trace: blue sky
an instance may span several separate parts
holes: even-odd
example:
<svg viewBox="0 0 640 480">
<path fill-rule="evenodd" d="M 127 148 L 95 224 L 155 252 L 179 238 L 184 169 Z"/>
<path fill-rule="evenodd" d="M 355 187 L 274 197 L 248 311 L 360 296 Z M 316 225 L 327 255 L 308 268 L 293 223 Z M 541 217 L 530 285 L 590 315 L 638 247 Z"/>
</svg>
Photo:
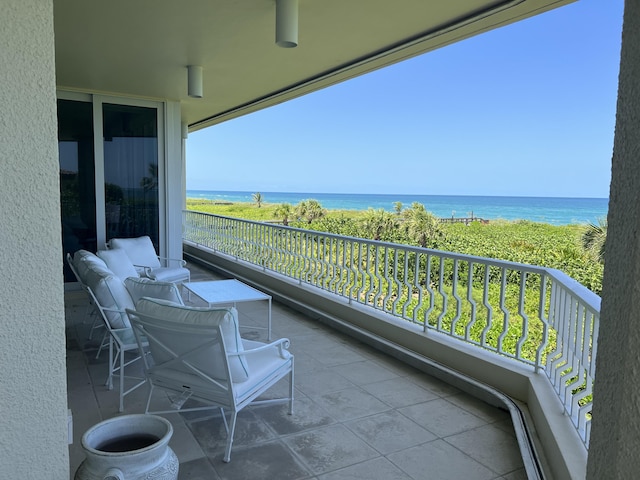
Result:
<svg viewBox="0 0 640 480">
<path fill-rule="evenodd" d="M 190 134 L 187 143 L 187 189 L 297 192 L 541 196 L 578 197 L 608 197 L 614 130 L 623 0 L 580 0 L 575 3 L 426 54 L 256 113 Z"/>
</svg>

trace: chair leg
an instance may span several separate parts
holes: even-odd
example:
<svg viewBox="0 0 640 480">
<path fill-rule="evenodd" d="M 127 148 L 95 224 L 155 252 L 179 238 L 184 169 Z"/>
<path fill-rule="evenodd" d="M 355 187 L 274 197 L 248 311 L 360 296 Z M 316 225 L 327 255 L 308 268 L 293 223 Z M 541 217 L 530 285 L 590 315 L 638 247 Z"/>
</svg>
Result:
<svg viewBox="0 0 640 480">
<path fill-rule="evenodd" d="M 119 363 L 119 412 L 124 412 L 124 348 L 120 348 L 119 357 L 120 358 Z"/>
<path fill-rule="evenodd" d="M 151 409 L 149 409 L 152 396 L 154 389 L 153 383 L 149 380 L 149 389 L 146 406 L 145 409 L 145 414 L 148 414 L 150 410 Z"/>
<path fill-rule="evenodd" d="M 294 390 L 294 373 L 293 366 L 292 364 L 292 368 L 289 374 L 289 409 L 288 414 L 291 415 L 293 414 L 293 410 Z"/>
<path fill-rule="evenodd" d="M 92 338 L 93 330 L 94 330 L 97 323 L 97 322 L 101 320 L 98 318 L 96 313 L 95 308 L 92 303 L 88 303 L 88 304 L 85 310 L 85 317 L 89 318 L 90 320 L 92 317 L 93 321 L 91 323 L 91 327 L 88 338 L 90 341 Z M 86 323 L 86 321 L 82 323 Z"/>
<path fill-rule="evenodd" d="M 223 460 L 226 463 L 230 462 L 230 457 L 234 434 L 237 417 L 237 411 L 232 409 L 231 416 L 231 420 L 229 425 L 227 443 L 225 453 Z"/>
<path fill-rule="evenodd" d="M 113 389 L 113 381 L 112 381 L 114 369 L 113 348 L 113 340 L 110 336 L 109 343 L 109 368 L 107 380 L 105 383 L 110 391 Z"/>
<path fill-rule="evenodd" d="M 95 358 L 98 359 L 100 355 L 102 350 L 105 346 L 105 340 L 109 333 L 110 332 L 106 331 L 105 332 L 103 336 L 97 353 Z"/>
</svg>

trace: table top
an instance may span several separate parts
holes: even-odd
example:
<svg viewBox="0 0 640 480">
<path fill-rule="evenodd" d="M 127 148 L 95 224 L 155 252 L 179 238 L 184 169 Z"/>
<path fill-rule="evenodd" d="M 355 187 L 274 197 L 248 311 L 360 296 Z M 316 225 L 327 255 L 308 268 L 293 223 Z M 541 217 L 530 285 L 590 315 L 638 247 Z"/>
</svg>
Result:
<svg viewBox="0 0 640 480">
<path fill-rule="evenodd" d="M 229 280 L 220 280 L 182 283 L 184 287 L 202 299 L 210 304 L 217 304 L 243 302 L 262 300 L 270 300 L 270 296 L 258 290 L 235 279 Z"/>
</svg>

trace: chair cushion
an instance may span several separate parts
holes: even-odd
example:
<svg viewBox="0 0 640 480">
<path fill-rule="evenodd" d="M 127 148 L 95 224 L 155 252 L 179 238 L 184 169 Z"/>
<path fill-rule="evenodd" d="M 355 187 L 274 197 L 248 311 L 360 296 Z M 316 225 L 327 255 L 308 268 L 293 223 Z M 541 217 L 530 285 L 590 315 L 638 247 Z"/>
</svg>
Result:
<svg viewBox="0 0 640 480">
<path fill-rule="evenodd" d="M 118 277 L 123 281 L 129 277 L 139 277 L 139 275 L 124 249 L 117 248 L 119 249 L 105 250 L 98 250 L 97 256 L 104 261 L 108 268 Z"/>
<path fill-rule="evenodd" d="M 258 385 L 256 383 L 262 383 L 269 379 L 277 378 L 282 376 L 291 369 L 293 355 L 287 350 L 281 350 L 275 346 L 264 349 L 253 354 L 246 356 L 251 374 L 251 378 L 246 382 L 237 385 L 235 391 L 237 400 L 242 400 L 244 397 L 253 393 Z M 266 345 L 261 342 L 242 339 L 245 351 L 256 349 Z"/>
<path fill-rule="evenodd" d="M 173 302 L 182 305 L 184 304 L 178 288 L 174 283 L 168 282 L 160 282 L 152 280 L 148 278 L 134 277 L 129 277 L 123 281 L 135 305 L 144 297 L 157 298 Z"/>
<path fill-rule="evenodd" d="M 237 310 L 232 308 L 191 307 L 182 305 L 164 300 L 145 297 L 139 301 L 136 308 L 138 312 L 170 321 L 196 325 L 201 325 L 214 327 L 220 325 L 227 353 L 236 353 L 244 351 L 243 343 L 239 333 Z M 228 357 L 229 367 L 233 382 L 239 383 L 247 381 L 250 373 L 247 360 L 244 355 Z M 202 370 L 209 375 L 215 378 L 226 378 L 222 365 L 214 361 L 216 354 L 212 352 L 211 358 L 199 358 Z"/>
<path fill-rule="evenodd" d="M 114 238 L 110 240 L 110 248 L 115 249 L 123 248 L 133 264 L 137 266 L 144 266 L 154 268 L 162 267 L 161 266 L 159 259 L 149 236 L 144 236 L 136 238 Z"/>
<path fill-rule="evenodd" d="M 95 254 L 85 250 L 79 250 L 74 253 L 73 260 L 74 267 L 76 270 L 81 281 L 86 285 L 86 280 L 87 272 L 93 264 L 103 268 L 107 268 L 105 262 L 95 255 Z"/>
<path fill-rule="evenodd" d="M 75 263 L 77 263 L 81 258 L 95 256 L 95 254 L 86 250 L 82 249 L 76 251 L 73 255 L 74 264 Z"/>
<path fill-rule="evenodd" d="M 159 281 L 166 282 L 177 282 L 188 281 L 190 277 L 190 272 L 187 268 L 181 267 L 162 267 L 158 268 L 151 269 L 148 273 L 149 278 Z"/>
<path fill-rule="evenodd" d="M 133 309 L 135 306 L 121 279 L 117 277 L 105 266 L 94 263 L 86 259 L 81 260 L 88 265 L 86 269 L 86 284 L 91 290 L 95 296 L 97 301 L 102 308 L 120 310 L 121 312 L 106 311 L 105 315 L 112 329 L 126 328 L 130 328 L 130 323 L 124 309 L 128 308 Z"/>
</svg>

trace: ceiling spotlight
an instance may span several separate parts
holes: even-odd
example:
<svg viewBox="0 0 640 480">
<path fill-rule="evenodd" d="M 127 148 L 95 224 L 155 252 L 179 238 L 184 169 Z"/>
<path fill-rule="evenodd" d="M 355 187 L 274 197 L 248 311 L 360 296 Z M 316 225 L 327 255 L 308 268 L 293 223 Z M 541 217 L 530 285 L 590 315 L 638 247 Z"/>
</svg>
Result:
<svg viewBox="0 0 640 480">
<path fill-rule="evenodd" d="M 298 46 L 298 0 L 276 0 L 276 44 L 281 47 L 286 48 L 292 48 Z"/>
<path fill-rule="evenodd" d="M 203 66 L 187 65 L 188 73 L 188 96 L 194 98 L 203 98 Z"/>
</svg>

